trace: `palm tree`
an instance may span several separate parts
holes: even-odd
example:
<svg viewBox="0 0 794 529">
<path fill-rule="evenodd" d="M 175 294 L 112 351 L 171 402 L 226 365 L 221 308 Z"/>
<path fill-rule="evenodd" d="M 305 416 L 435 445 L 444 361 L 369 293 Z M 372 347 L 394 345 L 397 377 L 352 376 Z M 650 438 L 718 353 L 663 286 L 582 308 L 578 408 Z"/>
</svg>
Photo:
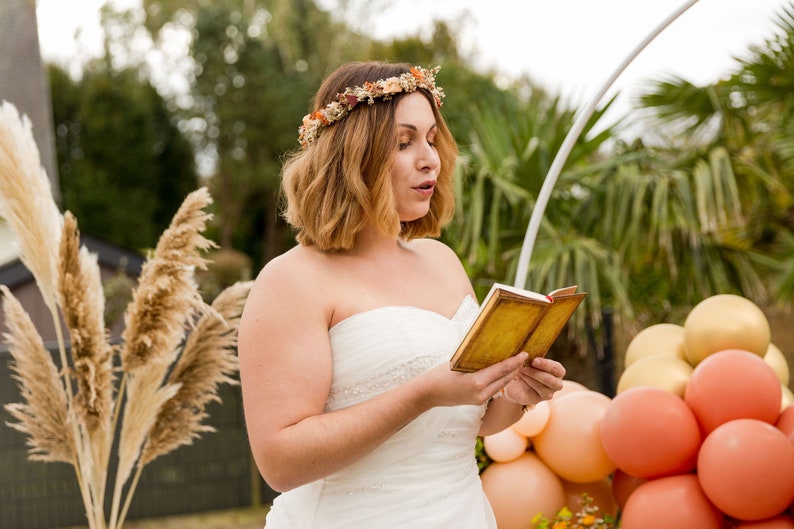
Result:
<svg viewBox="0 0 794 529">
<path fill-rule="evenodd" d="M 744 280 L 738 286 L 741 293 L 753 299 L 762 299 L 767 290 L 776 300 L 791 300 L 794 293 L 794 203 L 794 85 L 794 5 L 790 4 L 776 16 L 777 33 L 762 45 L 752 47 L 745 58 L 739 59 L 735 70 L 725 79 L 713 84 L 699 87 L 677 77 L 659 81 L 641 97 L 641 103 L 655 111 L 659 124 L 679 135 L 677 158 L 686 163 L 686 159 L 701 160 L 707 155 L 721 157 L 720 173 L 713 185 L 734 189 L 732 212 L 727 218 L 714 218 L 713 232 L 718 240 L 733 247 L 743 255 L 741 266 L 734 266 L 734 271 L 742 275 L 732 280 Z M 765 291 L 758 291 L 760 279 L 752 274 L 770 270 L 774 272 L 773 281 L 763 281 Z M 728 285 L 721 282 L 712 286 L 725 290 Z M 717 186 L 710 197 L 720 198 Z"/>
</svg>

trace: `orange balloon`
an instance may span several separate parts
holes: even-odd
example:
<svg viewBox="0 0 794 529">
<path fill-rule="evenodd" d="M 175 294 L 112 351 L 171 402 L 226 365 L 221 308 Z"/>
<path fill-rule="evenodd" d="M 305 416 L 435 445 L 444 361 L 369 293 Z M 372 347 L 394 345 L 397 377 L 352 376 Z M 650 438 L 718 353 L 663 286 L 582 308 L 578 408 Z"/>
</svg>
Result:
<svg viewBox="0 0 794 529">
<path fill-rule="evenodd" d="M 634 336 L 627 347 L 624 359 L 624 369 L 628 367 L 641 358 L 660 354 L 685 360 L 684 327 L 673 323 L 661 323 L 646 327 Z"/>
<path fill-rule="evenodd" d="M 619 378 L 616 390 L 617 395 L 633 387 L 650 386 L 666 390 L 682 398 L 693 370 L 692 366 L 686 361 L 675 356 L 658 354 L 640 358 L 626 368 Z"/>
<path fill-rule="evenodd" d="M 548 518 L 553 518 L 566 501 L 563 486 L 559 478 L 532 452 L 526 452 L 516 460 L 506 463 L 492 463 L 481 474 L 483 489 L 493 509 L 499 529 L 527 529 L 529 522 L 539 513 Z"/>
<path fill-rule="evenodd" d="M 511 426 L 519 433 L 530 438 L 538 434 L 544 429 L 550 418 L 550 408 L 549 401 L 542 401 L 536 405 L 533 409 L 524 413 L 520 419 Z"/>
<path fill-rule="evenodd" d="M 770 424 L 754 419 L 737 419 L 718 426 L 703 442 L 698 458 L 698 478 L 707 497 L 720 509 L 729 516 L 746 521 L 760 520 L 780 514 L 790 505 L 794 496 L 794 446 L 785 434 Z"/>
<path fill-rule="evenodd" d="M 499 462 L 508 462 L 516 459 L 524 453 L 528 446 L 528 439 L 512 428 L 508 427 L 500 432 L 483 437 L 483 447 L 487 455 L 493 460 Z"/>
<path fill-rule="evenodd" d="M 725 422 L 741 418 L 751 418 L 774 424 L 780 412 L 782 397 L 780 383 L 772 368 L 760 357 L 747 351 L 734 349 L 721 351 L 707 358 L 695 368 L 686 389 L 684 399 L 694 413 L 706 434 Z"/>
<path fill-rule="evenodd" d="M 775 426 L 787 436 L 792 443 L 794 443 L 794 405 L 790 405 L 783 410 L 775 424 Z"/>
<path fill-rule="evenodd" d="M 617 503 L 619 508 L 623 509 L 629 497 L 634 490 L 642 484 L 648 481 L 648 479 L 636 477 L 626 473 L 618 468 L 613 474 L 611 479 L 613 494 Z"/>
<path fill-rule="evenodd" d="M 694 468 L 701 441 L 700 429 L 696 417 L 682 399 L 670 392 L 654 387 L 637 387 L 620 394 L 613 399 L 601 422 L 601 437 L 604 449 L 612 462 L 620 469 L 631 475 L 644 478 L 653 478 L 690 471 Z"/>
<path fill-rule="evenodd" d="M 589 495 L 593 500 L 590 505 L 593 507 L 598 507 L 600 515 L 608 515 L 614 518 L 617 517 L 618 505 L 612 490 L 611 480 L 608 477 L 603 479 L 589 483 L 578 483 L 562 480 L 562 482 L 566 497 L 566 501 L 565 505 L 573 514 L 581 510 L 584 494 Z"/>
<path fill-rule="evenodd" d="M 608 458 L 601 443 L 600 428 L 601 420 L 612 399 L 599 392 L 589 391 L 576 391 L 551 400 L 550 405 L 550 419 L 543 431 L 533 438 L 535 453 L 562 479 L 579 483 L 587 483 L 605 478 L 615 470 L 615 466 Z"/>
<path fill-rule="evenodd" d="M 682 474 L 648 481 L 640 485 L 629 497 L 621 516 L 621 529 L 722 529 L 724 516 L 708 499 L 699 485 L 697 477 L 693 474 Z"/>
<path fill-rule="evenodd" d="M 714 353 L 728 349 L 743 349 L 763 358 L 770 344 L 771 332 L 768 320 L 759 307 L 746 298 L 731 294 L 720 294 L 705 299 L 691 309 L 684 323 L 686 357 L 692 365 L 697 365 L 704 359 Z"/>
<path fill-rule="evenodd" d="M 773 369 L 781 382 L 784 386 L 788 385 L 790 378 L 790 372 L 787 359 L 780 349 L 771 342 L 763 358 Z"/>
<path fill-rule="evenodd" d="M 794 529 L 794 519 L 788 516 L 782 515 L 764 520 L 752 522 L 743 522 L 735 526 L 735 529 Z"/>
</svg>

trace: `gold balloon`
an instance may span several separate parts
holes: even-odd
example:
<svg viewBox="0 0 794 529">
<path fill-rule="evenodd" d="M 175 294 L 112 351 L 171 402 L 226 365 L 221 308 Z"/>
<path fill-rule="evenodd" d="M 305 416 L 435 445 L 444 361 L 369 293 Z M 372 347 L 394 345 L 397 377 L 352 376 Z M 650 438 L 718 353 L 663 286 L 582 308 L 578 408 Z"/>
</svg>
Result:
<svg viewBox="0 0 794 529">
<path fill-rule="evenodd" d="M 680 358 L 663 353 L 638 359 L 623 371 L 618 381 L 616 392 L 619 394 L 631 388 L 642 386 L 650 386 L 668 391 L 682 398 L 694 369 L 688 362 Z"/>
<path fill-rule="evenodd" d="M 684 330 L 683 326 L 671 323 L 661 323 L 646 327 L 634 336 L 626 350 L 624 362 L 624 367 L 626 368 L 640 358 L 660 354 L 670 355 L 685 360 Z"/>
<path fill-rule="evenodd" d="M 785 386 L 789 384 L 790 374 L 788 363 L 786 357 L 778 347 L 771 343 L 770 344 L 763 358 L 765 362 L 773 368 L 780 381 Z"/>
<path fill-rule="evenodd" d="M 705 299 L 692 308 L 684 322 L 685 338 L 685 349 L 687 360 L 694 366 L 713 353 L 730 349 L 741 349 L 763 357 L 769 348 L 771 334 L 769 322 L 759 307 L 746 298 L 731 294 L 720 294 Z"/>
</svg>

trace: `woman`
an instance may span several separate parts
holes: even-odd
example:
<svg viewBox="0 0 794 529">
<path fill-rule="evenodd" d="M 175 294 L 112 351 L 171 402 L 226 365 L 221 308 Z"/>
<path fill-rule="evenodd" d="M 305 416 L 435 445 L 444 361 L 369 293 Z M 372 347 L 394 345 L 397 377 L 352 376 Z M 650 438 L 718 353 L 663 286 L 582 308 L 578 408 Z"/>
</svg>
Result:
<svg viewBox="0 0 794 529">
<path fill-rule="evenodd" d="M 239 330 L 239 359 L 245 413 L 252 452 L 262 476 L 273 489 L 281 491 L 266 519 L 266 529 L 353 528 L 495 528 L 495 521 L 478 476 L 474 448 L 477 436 L 498 432 L 520 419 L 522 409 L 548 398 L 562 386 L 563 366 L 549 359 L 536 359 L 526 367 L 524 353 L 475 373 L 452 372 L 447 361 L 478 309 L 470 282 L 455 252 L 434 238 L 453 213 L 452 174 L 458 149 L 439 111 L 443 90 L 435 84 L 436 69 L 411 68 L 407 65 L 371 62 L 345 64 L 327 78 L 315 96 L 314 111 L 304 118 L 299 137 L 303 148 L 287 160 L 282 173 L 287 221 L 296 229 L 298 246 L 270 262 L 261 270 L 247 302 Z"/>
</svg>

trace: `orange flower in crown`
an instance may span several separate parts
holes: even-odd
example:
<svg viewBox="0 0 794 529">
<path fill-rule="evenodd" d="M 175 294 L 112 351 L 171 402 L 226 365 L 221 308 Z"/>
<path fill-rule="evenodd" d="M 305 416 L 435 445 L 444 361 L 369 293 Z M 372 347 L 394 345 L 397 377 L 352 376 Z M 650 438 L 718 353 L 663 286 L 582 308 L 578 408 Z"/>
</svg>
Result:
<svg viewBox="0 0 794 529">
<path fill-rule="evenodd" d="M 411 68 L 410 72 L 394 77 L 379 80 L 375 82 L 365 82 L 362 86 L 345 88 L 345 90 L 337 94 L 336 99 L 323 108 L 308 114 L 302 119 L 302 125 L 299 129 L 299 140 L 303 148 L 307 148 L 316 141 L 322 129 L 344 119 L 358 103 L 365 101 L 369 104 L 374 104 L 375 99 L 389 100 L 396 94 L 413 92 L 419 89 L 425 89 L 431 94 L 437 107 L 442 106 L 442 99 L 445 95 L 443 89 L 435 84 L 435 75 L 441 67 L 438 66 L 429 70 L 417 66 Z"/>
</svg>

